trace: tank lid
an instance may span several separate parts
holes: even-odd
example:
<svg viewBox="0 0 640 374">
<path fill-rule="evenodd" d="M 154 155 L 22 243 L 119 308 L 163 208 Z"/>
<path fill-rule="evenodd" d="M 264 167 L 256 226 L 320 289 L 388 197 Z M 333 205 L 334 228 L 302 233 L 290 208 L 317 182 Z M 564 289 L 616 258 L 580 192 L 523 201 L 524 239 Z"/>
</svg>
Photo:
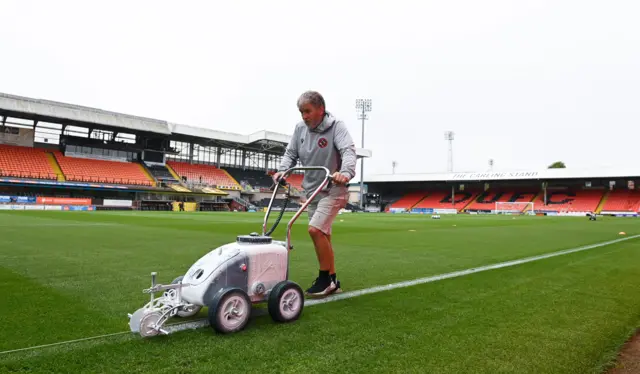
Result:
<svg viewBox="0 0 640 374">
<path fill-rule="evenodd" d="M 272 243 L 272 238 L 268 236 L 263 236 L 256 233 L 252 233 L 248 235 L 241 235 L 237 236 L 237 242 L 240 243 L 265 244 L 269 244 Z"/>
</svg>

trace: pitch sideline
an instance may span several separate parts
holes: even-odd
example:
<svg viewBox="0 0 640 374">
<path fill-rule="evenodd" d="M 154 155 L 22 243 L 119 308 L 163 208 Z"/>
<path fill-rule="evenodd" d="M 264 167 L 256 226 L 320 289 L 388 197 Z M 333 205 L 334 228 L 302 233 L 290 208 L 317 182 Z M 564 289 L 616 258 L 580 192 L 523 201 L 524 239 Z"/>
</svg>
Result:
<svg viewBox="0 0 640 374">
<path fill-rule="evenodd" d="M 304 306 L 307 307 L 361 296 L 400 288 L 404 288 L 413 286 L 472 274 L 497 269 L 504 268 L 578 252 L 601 247 L 637 238 L 640 238 L 640 234 L 608 241 L 540 255 L 488 265 L 447 273 L 395 283 L 333 295 L 322 299 L 313 299 L 305 300 Z M 98 339 L 127 334 L 134 336 L 130 331 L 126 331 L 102 335 L 47 344 L 4 351 L 0 352 L 0 355 L 27 351 Z M 166 330 L 170 333 L 205 327 L 209 325 L 208 319 L 173 324 L 164 326 Z"/>
</svg>

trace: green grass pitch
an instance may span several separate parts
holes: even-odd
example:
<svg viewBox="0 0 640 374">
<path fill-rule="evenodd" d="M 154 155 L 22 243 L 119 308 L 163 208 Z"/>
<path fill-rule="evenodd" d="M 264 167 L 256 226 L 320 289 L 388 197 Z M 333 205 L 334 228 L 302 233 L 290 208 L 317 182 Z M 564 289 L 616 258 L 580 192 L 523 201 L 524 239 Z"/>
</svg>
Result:
<svg viewBox="0 0 640 374">
<path fill-rule="evenodd" d="M 263 215 L 256 213 L 111 212 L 0 212 L 0 372 L 151 372 L 184 373 L 235 371 L 269 373 L 381 372 L 482 373 L 599 373 L 614 359 L 619 348 L 640 323 L 640 238 L 510 267 L 306 307 L 301 318 L 293 324 L 275 324 L 268 315 L 256 316 L 244 331 L 230 336 L 217 335 L 208 327 L 145 340 L 128 332 L 128 315 L 148 301 L 142 289 L 150 286 L 150 272 L 158 271 L 158 282 L 170 282 L 210 249 L 234 240 L 236 235 L 260 231 Z M 336 221 L 333 235 L 338 273 L 346 292 L 619 239 L 621 230 L 629 236 L 640 234 L 640 219 L 604 217 L 593 223 L 585 217 L 442 216 L 440 221 L 425 216 L 377 214 L 342 214 Z M 292 230 L 291 278 L 306 289 L 318 272 L 313 246 L 306 232 L 306 212 Z M 104 335 L 115 335 L 11 353 L 6 351 Z M 283 240 L 286 224 L 284 218 L 274 236 Z M 196 318 L 206 317 L 206 308 Z"/>
</svg>

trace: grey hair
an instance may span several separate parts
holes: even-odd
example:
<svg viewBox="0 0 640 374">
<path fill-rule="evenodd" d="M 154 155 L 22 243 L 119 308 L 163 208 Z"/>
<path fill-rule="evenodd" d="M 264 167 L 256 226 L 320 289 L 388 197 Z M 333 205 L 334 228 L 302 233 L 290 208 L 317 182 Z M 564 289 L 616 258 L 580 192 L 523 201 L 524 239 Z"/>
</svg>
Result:
<svg viewBox="0 0 640 374">
<path fill-rule="evenodd" d="M 324 99 L 321 94 L 315 91 L 307 91 L 302 94 L 299 98 L 297 102 L 298 109 L 301 109 L 302 106 L 308 103 L 312 104 L 315 107 L 326 107 Z"/>
</svg>

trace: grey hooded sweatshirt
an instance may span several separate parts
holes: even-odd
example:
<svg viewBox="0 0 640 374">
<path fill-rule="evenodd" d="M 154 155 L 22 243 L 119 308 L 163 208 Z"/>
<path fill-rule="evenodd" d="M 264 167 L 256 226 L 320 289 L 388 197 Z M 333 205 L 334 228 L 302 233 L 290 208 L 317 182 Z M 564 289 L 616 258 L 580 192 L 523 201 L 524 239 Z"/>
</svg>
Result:
<svg viewBox="0 0 640 374">
<path fill-rule="evenodd" d="M 355 176 L 356 163 L 357 159 L 355 145 L 343 121 L 337 119 L 327 111 L 323 120 L 313 131 L 302 121 L 297 124 L 291 139 L 282 158 L 278 171 L 284 171 L 297 165 L 298 160 L 304 166 L 324 166 L 332 173 L 338 171 L 351 179 Z M 302 186 L 308 197 L 322 183 L 325 174 L 323 171 L 307 170 L 304 175 Z M 332 184 L 333 188 L 341 188 L 346 192 L 346 186 Z"/>
</svg>

